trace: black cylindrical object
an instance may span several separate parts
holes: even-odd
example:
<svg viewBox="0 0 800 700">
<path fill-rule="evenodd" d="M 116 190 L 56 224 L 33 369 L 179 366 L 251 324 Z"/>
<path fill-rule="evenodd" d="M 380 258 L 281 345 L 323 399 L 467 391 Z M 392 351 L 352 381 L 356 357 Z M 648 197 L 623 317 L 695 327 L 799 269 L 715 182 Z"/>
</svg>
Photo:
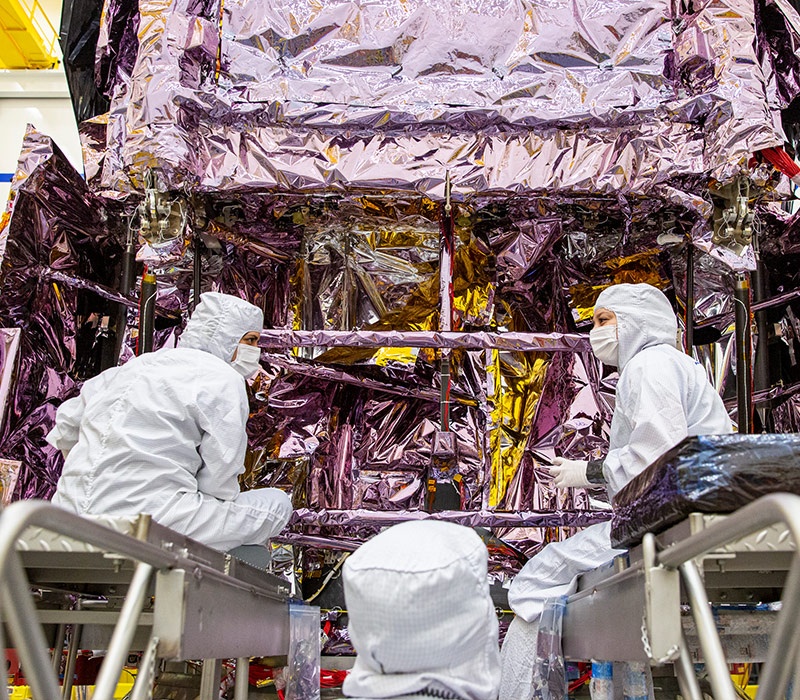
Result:
<svg viewBox="0 0 800 700">
<path fill-rule="evenodd" d="M 757 391 L 769 388 L 770 383 L 769 376 L 769 341 L 767 309 L 754 312 L 757 332 L 757 341 L 755 357 L 755 364 L 753 369 L 754 377 L 754 389 Z M 763 264 L 760 260 L 753 274 L 753 296 L 756 303 L 765 301 L 767 297 Z"/>
<path fill-rule="evenodd" d="M 752 349 L 750 284 L 749 273 L 739 273 L 736 278 L 734 295 L 735 309 L 735 332 L 737 367 L 737 391 L 738 411 L 737 415 L 740 433 L 752 433 Z"/>
<path fill-rule="evenodd" d="M 140 299 L 139 318 L 139 332 L 137 346 L 137 356 L 153 350 L 155 316 L 155 306 L 157 285 L 155 276 L 150 273 L 145 272 L 142 279 Z"/>
<path fill-rule="evenodd" d="M 126 247 L 123 252 L 121 276 L 120 281 L 120 293 L 124 296 L 128 296 L 133 288 L 135 276 L 135 257 L 136 251 L 132 235 L 129 235 Z M 127 321 L 128 306 L 124 304 L 119 304 L 117 312 L 116 325 L 116 344 L 115 354 L 118 363 L 121 352 Z"/>
<path fill-rule="evenodd" d="M 194 256 L 193 265 L 193 280 L 192 297 L 190 305 L 190 316 L 196 307 L 200 302 L 200 298 L 202 283 L 202 258 L 204 246 L 199 236 L 194 236 L 193 249 Z"/>
<path fill-rule="evenodd" d="M 687 247 L 686 299 L 685 339 L 686 354 L 693 355 L 694 317 L 694 306 L 695 302 L 694 291 L 694 274 L 695 264 L 694 246 L 690 242 Z"/>
</svg>

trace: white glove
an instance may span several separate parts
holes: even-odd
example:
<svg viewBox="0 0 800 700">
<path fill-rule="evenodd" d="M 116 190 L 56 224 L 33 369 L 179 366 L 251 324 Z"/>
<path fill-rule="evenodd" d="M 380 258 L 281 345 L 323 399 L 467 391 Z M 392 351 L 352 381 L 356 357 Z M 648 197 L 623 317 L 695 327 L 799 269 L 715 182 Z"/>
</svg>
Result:
<svg viewBox="0 0 800 700">
<path fill-rule="evenodd" d="M 588 461 L 582 460 L 571 460 L 557 457 L 552 460 L 553 465 L 549 469 L 550 473 L 554 478 L 554 485 L 561 489 L 573 487 L 588 487 L 591 485 L 587 477 L 587 473 Z"/>
</svg>

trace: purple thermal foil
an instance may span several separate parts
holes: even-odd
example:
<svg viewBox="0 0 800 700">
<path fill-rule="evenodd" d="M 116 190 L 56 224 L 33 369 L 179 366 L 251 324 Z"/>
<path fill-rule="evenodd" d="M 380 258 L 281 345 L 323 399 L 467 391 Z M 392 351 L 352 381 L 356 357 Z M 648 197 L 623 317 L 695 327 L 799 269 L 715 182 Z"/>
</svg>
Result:
<svg viewBox="0 0 800 700">
<path fill-rule="evenodd" d="M 784 492 L 800 494 L 800 434 L 730 434 L 687 438 L 663 455 L 624 487 L 615 497 L 611 531 L 612 544 L 616 547 L 628 547 L 639 542 L 646 532 L 658 533 L 687 517 L 693 512 L 716 513 L 730 513 L 769 493 Z"/>
<path fill-rule="evenodd" d="M 260 346 L 274 348 L 347 346 L 352 347 L 404 347 L 478 349 L 500 349 L 509 351 L 572 352 L 589 349 L 588 339 L 585 335 L 571 334 L 548 334 L 526 333 L 447 332 L 429 331 L 423 332 L 405 331 L 316 331 L 264 330 L 259 341 Z"/>
<path fill-rule="evenodd" d="M 84 281 L 107 289 L 116 283 L 112 277 L 120 249 L 106 227 L 102 205 L 50 139 L 29 127 L 12 185 L 7 217 L 0 232 L 2 267 L 0 273 L 0 326 L 21 329 L 15 376 L 8 393 L 6 414 L 0 434 L 0 457 L 22 462 L 15 496 L 25 498 L 51 496 L 60 473 L 62 456 L 43 441 L 53 424 L 58 403 L 76 393 L 84 377 L 95 375 L 99 369 L 92 364 L 91 351 L 104 331 L 102 319 L 115 305 L 108 306 L 102 297 L 65 281 Z"/>
<path fill-rule="evenodd" d="M 529 511 L 513 512 L 491 511 L 442 511 L 429 513 L 424 511 L 387 512 L 361 509 L 349 510 L 321 510 L 296 509 L 289 523 L 293 525 L 339 527 L 376 526 L 387 526 L 411 520 L 437 520 L 475 527 L 582 527 L 609 520 L 610 514 L 603 511 Z"/>
<path fill-rule="evenodd" d="M 123 53 L 136 44 L 136 59 L 129 76 L 123 68 L 113 89 L 102 188 L 128 190 L 130 176 L 139 188 L 144 171 L 155 163 L 163 187 L 195 186 L 208 192 L 242 189 L 393 189 L 443 196 L 444 164 L 450 169 L 456 198 L 483 192 L 572 192 L 645 195 L 688 205 L 701 194 L 708 174 L 725 183 L 740 172 L 750 152 L 782 142 L 767 95 L 772 64 L 759 62 L 753 5 L 746 0 L 702 4 L 685 17 L 674 15 L 668 3 L 651 0 L 598 8 L 590 3 L 490 2 L 478 7 L 392 0 L 360 5 L 339 1 L 318 5 L 279 1 L 268 5 L 239 2 L 198 6 L 185 0 L 166 3 L 154 0 L 141 5 L 138 37 L 124 39 Z M 131 18 L 108 2 L 103 37 L 123 36 Z M 790 20 L 782 28 L 794 42 L 798 30 Z M 793 10 L 783 2 L 780 15 L 794 20 Z M 434 125 L 447 129 L 447 138 L 430 128 Z M 707 242 L 707 233 L 698 232 L 698 244 Z"/>
<path fill-rule="evenodd" d="M 800 433 L 800 391 L 798 391 L 773 409 L 772 417 L 775 431 L 783 433 Z"/>
</svg>

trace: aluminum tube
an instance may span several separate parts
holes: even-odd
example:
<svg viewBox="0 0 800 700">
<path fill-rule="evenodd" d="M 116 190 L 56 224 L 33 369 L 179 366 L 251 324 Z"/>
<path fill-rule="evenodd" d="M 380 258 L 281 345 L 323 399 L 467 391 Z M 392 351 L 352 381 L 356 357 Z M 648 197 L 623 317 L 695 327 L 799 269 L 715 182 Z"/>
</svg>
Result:
<svg viewBox="0 0 800 700">
<path fill-rule="evenodd" d="M 127 243 L 123 255 L 121 276 L 120 283 L 120 294 L 125 297 L 129 295 L 133 287 L 136 249 L 133 239 L 132 231 L 129 230 Z M 128 306 L 120 302 L 117 314 L 116 323 L 116 357 L 119 359 L 121 352 L 125 329 L 127 324 Z"/>
<path fill-rule="evenodd" d="M 690 242 L 687 246 L 687 264 L 686 287 L 686 306 L 685 337 L 686 353 L 693 357 L 694 310 L 695 302 L 694 285 L 695 287 L 695 260 L 694 245 Z"/>
<path fill-rule="evenodd" d="M 696 623 L 700 645 L 702 650 L 704 663 L 708 672 L 715 700 L 737 700 L 727 663 L 707 596 L 699 571 L 693 561 L 688 561 L 679 566 L 684 582 L 685 588 L 690 600 L 691 611 Z"/>
<path fill-rule="evenodd" d="M 198 696 L 198 700 L 218 700 L 220 692 L 221 659 L 205 659 L 203 662 L 200 691 Z"/>
<path fill-rule="evenodd" d="M 74 677 L 77 658 L 79 651 L 79 647 L 83 624 L 71 624 L 70 640 L 62 688 L 62 699 L 69 700 L 71 697 L 74 681 Z"/>
<path fill-rule="evenodd" d="M 155 679 L 155 666 L 157 659 L 158 637 L 151 637 L 145 652 L 140 662 L 139 669 L 130 698 L 130 700 L 148 700 L 152 698 L 152 692 Z"/>
<path fill-rule="evenodd" d="M 0 513 L 0 583 L 5 575 L 2 564 L 14 549 L 16 541 L 27 527 L 38 526 L 56 533 L 93 545 L 106 552 L 113 552 L 134 560 L 150 564 L 155 568 L 170 568 L 181 567 L 200 568 L 205 576 L 222 581 L 227 585 L 250 591 L 252 586 L 205 565 L 186 559 L 179 554 L 166 551 L 147 542 L 141 541 L 108 528 L 42 500 L 33 499 L 13 503 Z M 270 596 L 269 592 L 265 590 L 259 594 Z"/>
<path fill-rule="evenodd" d="M 53 670 L 57 678 L 59 675 L 63 653 L 63 649 L 66 636 L 66 624 L 62 623 L 58 625 L 54 642 L 52 660 Z"/>
<path fill-rule="evenodd" d="M 768 389 L 770 385 L 769 352 L 769 335 L 766 310 L 754 311 L 757 333 L 757 341 L 755 357 L 755 363 L 753 369 L 753 393 Z M 756 269 L 753 273 L 753 298 L 756 303 L 766 300 L 766 286 L 763 263 L 759 259 Z M 756 409 L 759 415 L 761 431 L 766 432 L 768 420 L 771 411 L 769 406 L 761 406 Z"/>
<path fill-rule="evenodd" d="M 36 698 L 51 698 L 55 700 L 59 695 L 59 687 L 52 669 L 52 663 L 47 651 L 49 647 L 37 618 L 35 609 L 31 597 L 29 585 L 17 553 L 15 551 L 3 561 L 3 579 L 0 583 L 0 603 L 3 609 L 3 614 L 10 636 L 10 642 L 17 650 L 27 678 Z"/>
<path fill-rule="evenodd" d="M 737 416 L 739 428 L 739 433 L 752 433 L 752 348 L 750 294 L 750 286 L 749 275 L 745 273 L 737 274 L 734 294 L 735 314 L 735 336 L 737 367 L 736 375 L 737 383 L 737 399 L 738 409 Z"/>
<path fill-rule="evenodd" d="M 758 335 L 757 339 L 756 362 L 754 369 L 754 387 L 756 391 L 768 388 L 769 384 L 769 361 L 767 315 L 766 310 L 754 311 Z M 763 263 L 759 261 L 756 270 L 753 274 L 753 291 L 754 301 L 758 303 L 765 300 L 766 294 Z"/>
<path fill-rule="evenodd" d="M 168 552 L 148 543 L 139 541 L 56 506 L 47 501 L 32 499 L 13 503 L 2 511 L 0 518 L 0 581 L 3 576 L 2 564 L 14 549 L 16 541 L 28 527 L 38 526 L 51 531 L 95 546 L 107 552 L 115 552 L 160 568 L 174 567 L 180 563 L 181 557 L 177 554 Z"/>
<path fill-rule="evenodd" d="M 800 649 L 800 639 L 797 621 L 800 616 L 800 556 L 796 553 L 783 590 L 781 611 L 772 633 L 767 657 L 768 661 L 763 667 L 760 675 L 757 700 L 782 700 L 793 670 L 793 664 Z"/>
<path fill-rule="evenodd" d="M 138 620 L 148 593 L 153 567 L 145 563 L 139 563 L 136 568 L 116 624 L 104 659 L 98 675 L 93 696 L 94 700 L 112 700 L 115 689 L 129 652 L 132 641 L 137 629 Z"/>
<path fill-rule="evenodd" d="M 8 663 L 5 651 L 7 647 L 5 640 L 3 624 L 0 624 L 0 668 L 8 668 Z M 9 688 L 5 680 L 0 685 L 0 700 L 9 700 Z"/>
<path fill-rule="evenodd" d="M 703 700 L 703 695 L 698 682 L 685 638 L 682 634 L 680 649 L 680 654 L 674 665 L 676 675 L 682 696 L 686 700 Z"/>
<path fill-rule="evenodd" d="M 249 674 L 250 658 L 242 657 L 236 659 L 235 679 L 234 696 L 234 700 L 248 700 L 249 678 Z"/>
</svg>

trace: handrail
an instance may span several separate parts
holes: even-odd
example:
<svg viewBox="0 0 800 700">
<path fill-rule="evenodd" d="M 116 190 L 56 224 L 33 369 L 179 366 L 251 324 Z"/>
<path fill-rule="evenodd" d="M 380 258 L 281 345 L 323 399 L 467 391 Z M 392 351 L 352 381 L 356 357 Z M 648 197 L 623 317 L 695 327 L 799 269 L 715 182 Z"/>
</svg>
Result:
<svg viewBox="0 0 800 700">
<path fill-rule="evenodd" d="M 671 545 L 658 553 L 657 557 L 658 563 L 669 568 L 677 568 L 683 563 L 719 547 L 739 540 L 757 531 L 781 522 L 786 524 L 800 551 L 800 496 L 786 493 L 777 493 L 764 496 L 705 528 L 691 537 Z"/>
<path fill-rule="evenodd" d="M 167 552 L 149 543 L 138 540 L 42 500 L 27 500 L 14 503 L 4 509 L 0 517 L 0 581 L 4 580 L 4 564 L 10 553 L 14 551 L 17 540 L 28 527 L 38 526 L 50 531 L 87 543 L 105 551 L 122 555 L 150 565 L 156 568 L 173 568 L 181 562 L 180 554 Z"/>
<path fill-rule="evenodd" d="M 106 552 L 115 554 L 150 565 L 155 569 L 186 569 L 251 593 L 275 599 L 275 594 L 229 575 L 198 561 L 190 559 L 173 552 L 168 552 L 150 543 L 136 539 L 52 504 L 48 501 L 32 499 L 13 503 L 0 513 L 0 585 L 5 580 L 5 564 L 11 552 L 15 551 L 16 542 L 26 528 L 36 526 L 94 546 Z"/>
<path fill-rule="evenodd" d="M 800 496 L 782 493 L 765 496 L 733 513 L 683 541 L 673 544 L 658 554 L 658 563 L 669 568 L 682 568 L 684 564 L 729 543 L 737 541 L 767 527 L 782 523 L 788 528 L 797 548 L 783 591 L 782 608 L 770 641 L 768 660 L 761 677 L 757 700 L 779 700 L 783 697 L 792 669 L 791 663 L 795 658 L 800 647 L 800 635 L 795 623 L 800 615 Z"/>
</svg>

